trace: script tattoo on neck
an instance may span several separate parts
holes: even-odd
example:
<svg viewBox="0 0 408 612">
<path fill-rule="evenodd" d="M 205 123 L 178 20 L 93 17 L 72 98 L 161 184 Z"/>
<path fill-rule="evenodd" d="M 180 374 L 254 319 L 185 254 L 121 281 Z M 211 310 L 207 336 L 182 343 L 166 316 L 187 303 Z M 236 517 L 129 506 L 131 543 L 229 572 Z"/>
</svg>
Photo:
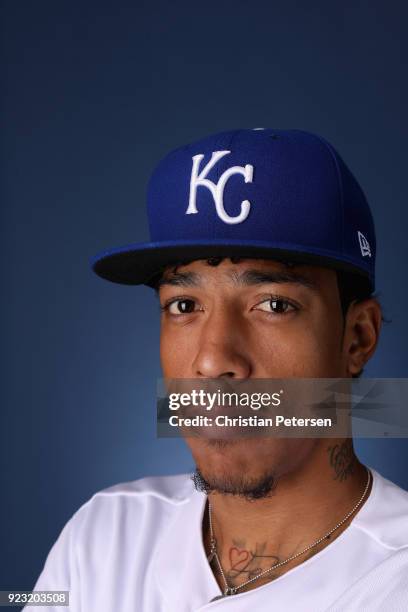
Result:
<svg viewBox="0 0 408 612">
<path fill-rule="evenodd" d="M 336 444 L 333 446 L 328 446 L 327 451 L 329 454 L 329 462 L 335 473 L 334 479 L 341 482 L 347 479 L 354 472 L 356 464 L 356 458 L 351 439 L 349 439 L 340 444 Z"/>
</svg>

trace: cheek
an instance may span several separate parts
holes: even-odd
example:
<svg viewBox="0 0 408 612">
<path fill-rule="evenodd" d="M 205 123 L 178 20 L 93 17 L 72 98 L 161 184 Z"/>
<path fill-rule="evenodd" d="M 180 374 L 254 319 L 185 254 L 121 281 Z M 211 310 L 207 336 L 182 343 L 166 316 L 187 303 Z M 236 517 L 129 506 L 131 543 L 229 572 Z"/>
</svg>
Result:
<svg viewBox="0 0 408 612">
<path fill-rule="evenodd" d="M 160 338 L 160 357 L 163 374 L 165 378 L 182 378 L 186 377 L 186 373 L 190 371 L 189 364 L 191 364 L 191 355 L 192 347 L 195 346 L 196 341 L 193 330 L 188 331 L 181 329 L 175 329 L 168 325 L 162 324 Z"/>
<path fill-rule="evenodd" d="M 165 333 L 162 327 L 160 338 L 160 360 L 164 378 L 170 378 L 174 377 L 172 370 L 173 357 L 177 355 L 177 351 L 171 350 L 171 345 L 169 341 L 168 334 Z"/>
<path fill-rule="evenodd" d="M 262 372 L 261 375 L 267 377 L 325 377 L 329 378 L 339 376 L 340 359 L 341 355 L 339 330 L 324 324 L 316 323 L 311 320 L 288 326 L 277 326 L 268 330 L 264 330 L 259 336 L 255 345 L 257 355 L 256 359 Z"/>
</svg>

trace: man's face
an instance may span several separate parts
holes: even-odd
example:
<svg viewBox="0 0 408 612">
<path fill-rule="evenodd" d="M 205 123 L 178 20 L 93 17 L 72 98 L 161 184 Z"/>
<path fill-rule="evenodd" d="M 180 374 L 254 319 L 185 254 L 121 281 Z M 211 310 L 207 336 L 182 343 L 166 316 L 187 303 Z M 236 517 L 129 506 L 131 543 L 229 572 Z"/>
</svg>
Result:
<svg viewBox="0 0 408 612">
<path fill-rule="evenodd" d="M 161 361 L 164 378 L 285 378 L 289 377 L 310 378 L 348 377 L 346 356 L 342 345 L 344 324 L 335 272 L 326 268 L 302 265 L 290 267 L 275 261 L 245 259 L 236 264 L 225 258 L 218 266 L 211 266 L 205 261 L 196 261 L 173 270 L 170 266 L 164 274 L 159 289 L 159 296 L 162 309 L 161 328 Z M 228 481 L 231 488 L 245 477 L 245 482 L 255 484 L 272 471 L 276 476 L 289 471 L 315 449 L 317 440 L 284 439 L 280 438 L 235 440 L 228 444 L 218 445 L 213 441 L 189 438 L 188 442 L 200 471 L 209 482 Z"/>
</svg>

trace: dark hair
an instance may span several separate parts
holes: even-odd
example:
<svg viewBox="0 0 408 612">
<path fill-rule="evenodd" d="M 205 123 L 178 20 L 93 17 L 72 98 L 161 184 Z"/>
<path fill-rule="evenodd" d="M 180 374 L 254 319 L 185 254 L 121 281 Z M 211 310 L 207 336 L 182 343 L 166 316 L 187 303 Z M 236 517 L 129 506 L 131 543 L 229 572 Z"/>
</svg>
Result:
<svg viewBox="0 0 408 612">
<path fill-rule="evenodd" d="M 374 296 L 368 279 L 365 278 L 358 274 L 337 270 L 336 272 L 340 301 L 344 319 L 345 318 L 350 304 L 354 302 L 360 302 Z"/>
</svg>

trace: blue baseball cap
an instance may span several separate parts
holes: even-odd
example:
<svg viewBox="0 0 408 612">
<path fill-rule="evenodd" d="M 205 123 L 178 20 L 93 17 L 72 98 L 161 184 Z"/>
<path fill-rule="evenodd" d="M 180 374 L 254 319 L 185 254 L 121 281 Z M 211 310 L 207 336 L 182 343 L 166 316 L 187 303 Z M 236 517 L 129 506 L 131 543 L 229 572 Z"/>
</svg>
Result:
<svg viewBox="0 0 408 612">
<path fill-rule="evenodd" d="M 365 196 L 357 181 L 333 146 L 319 136 L 305 131 L 256 128 L 231 131 L 216 134 L 170 152 L 156 167 L 148 184 L 147 207 L 151 241 L 122 246 L 101 252 L 92 259 L 92 268 L 98 276 L 113 282 L 132 285 L 143 284 L 154 286 L 154 280 L 166 266 L 186 261 L 216 257 L 264 258 L 327 267 L 356 273 L 366 280 L 371 291 L 375 290 L 375 264 L 376 242 L 373 218 Z"/>
</svg>

